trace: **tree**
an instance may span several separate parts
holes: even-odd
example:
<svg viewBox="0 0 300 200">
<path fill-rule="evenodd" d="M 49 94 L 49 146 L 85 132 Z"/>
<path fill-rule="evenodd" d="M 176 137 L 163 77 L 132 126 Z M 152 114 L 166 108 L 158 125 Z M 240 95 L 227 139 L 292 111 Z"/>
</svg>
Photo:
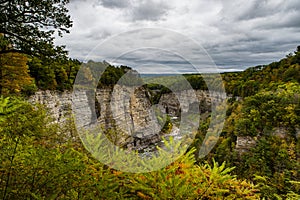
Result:
<svg viewBox="0 0 300 200">
<path fill-rule="evenodd" d="M 78 71 L 80 67 L 80 63 L 78 60 L 66 59 L 45 59 L 43 60 L 36 57 L 33 57 L 28 63 L 31 77 L 33 77 L 38 88 L 44 90 L 50 89 L 51 90 L 70 90 L 72 87 Z"/>
<path fill-rule="evenodd" d="M 27 58 L 25 55 L 19 53 L 11 52 L 12 53 L 0 54 L 0 94 L 6 95 L 11 94 L 17 94 L 19 93 L 27 87 L 34 86 L 33 80 L 28 73 Z"/>
<path fill-rule="evenodd" d="M 59 46 L 55 47 L 53 44 L 55 29 L 60 37 L 64 32 L 69 33 L 68 29 L 73 25 L 68 14 L 68 10 L 65 6 L 70 0 L 45 0 L 41 1 L 35 0 L 25 0 L 21 1 L 15 0 L 1 0 L 0 9 L 0 32 L 10 46 L 10 48 L 3 48 L 1 44 L 0 54 L 11 52 L 19 52 L 40 57 L 41 56 L 51 57 L 65 55 L 64 47 Z"/>
</svg>

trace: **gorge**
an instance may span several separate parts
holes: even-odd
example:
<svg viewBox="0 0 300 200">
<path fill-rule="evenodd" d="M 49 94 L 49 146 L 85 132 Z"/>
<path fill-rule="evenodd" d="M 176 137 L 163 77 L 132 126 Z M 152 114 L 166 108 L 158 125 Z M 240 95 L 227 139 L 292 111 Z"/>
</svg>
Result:
<svg viewBox="0 0 300 200">
<path fill-rule="evenodd" d="M 210 92 L 203 90 L 184 90 L 178 93 L 177 97 L 181 99 L 182 104 L 181 106 L 174 93 L 168 93 L 162 94 L 158 104 L 152 105 L 150 99 L 153 94 L 145 87 L 141 87 L 134 89 L 128 86 L 115 85 L 114 88 L 108 87 L 103 87 L 96 90 L 95 95 L 95 113 L 93 113 L 91 108 L 86 106 L 78 108 L 80 113 L 86 113 L 86 116 L 96 115 L 97 122 L 107 130 L 112 128 L 118 133 L 109 137 L 114 143 L 131 149 L 142 150 L 146 148 L 150 145 L 156 144 L 162 140 L 162 135 L 165 135 L 161 131 L 162 127 L 166 121 L 167 114 L 171 118 L 173 122 L 180 119 L 180 114 L 182 110 L 188 110 L 190 106 L 199 106 L 200 114 L 206 114 L 207 117 L 211 111 L 211 107 L 214 102 L 220 101 L 227 96 L 216 92 Z M 66 91 L 62 92 L 45 90 L 47 91 L 37 91 L 34 95 L 30 96 L 29 101 L 33 103 L 39 103 L 45 105 L 48 109 L 55 122 L 63 124 L 71 115 L 72 100 L 77 101 L 77 105 L 87 103 L 88 97 L 84 92 L 79 96 L 72 99 L 72 91 Z M 84 127 L 90 123 L 91 119 L 80 119 L 79 123 Z M 169 134 L 173 135 L 178 134 L 178 127 L 175 124 Z M 163 120 L 163 124 L 158 122 L 157 117 L 157 112 L 159 112 Z M 196 95 L 198 102 L 194 102 L 192 96 L 194 94 Z"/>
</svg>

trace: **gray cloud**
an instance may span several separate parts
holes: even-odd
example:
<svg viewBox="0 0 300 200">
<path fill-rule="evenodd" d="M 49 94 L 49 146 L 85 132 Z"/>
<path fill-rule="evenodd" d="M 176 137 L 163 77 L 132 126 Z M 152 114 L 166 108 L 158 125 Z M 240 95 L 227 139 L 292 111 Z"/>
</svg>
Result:
<svg viewBox="0 0 300 200">
<path fill-rule="evenodd" d="M 70 52 L 70 56 L 83 60 L 94 47 L 111 38 L 115 35 L 123 32 L 141 28 L 153 27 L 170 29 L 179 32 L 201 44 L 207 51 L 221 70 L 231 71 L 261 64 L 267 64 L 282 58 L 290 52 L 293 52 L 300 42 L 300 0 L 251 0 L 247 1 L 241 0 L 230 1 L 216 0 L 209 1 L 199 0 L 186 1 L 178 0 L 169 1 L 157 0 L 124 0 L 94 0 L 84 1 L 72 0 L 68 6 L 74 23 L 71 34 L 56 40 L 56 44 L 65 44 Z M 139 59 L 143 58 L 146 63 L 155 58 L 152 64 L 163 64 L 177 66 L 186 66 L 183 62 L 169 55 L 164 54 L 148 58 L 146 54 L 123 57 L 119 64 L 133 64 Z M 178 48 L 186 48 L 187 42 L 175 40 L 156 33 L 149 33 L 142 36 L 143 40 L 161 43 L 162 47 L 176 43 Z M 124 38 L 124 40 L 107 48 L 106 53 L 119 54 L 118 48 L 131 45 L 136 43 L 132 38 Z M 188 53 L 192 57 L 195 53 L 191 48 Z"/>
<path fill-rule="evenodd" d="M 213 24 L 220 31 L 219 37 L 216 42 L 206 44 L 207 49 L 218 65 L 224 68 L 233 67 L 239 67 L 243 69 L 247 67 L 262 64 L 266 64 L 281 59 L 289 52 L 293 51 L 299 43 L 300 39 L 300 25 L 299 20 L 300 2 L 292 0 L 269 0 L 260 1 L 256 0 L 244 1 L 239 0 L 235 1 L 222 1 L 222 8 L 217 16 L 219 20 Z"/>
<path fill-rule="evenodd" d="M 98 0 L 98 4 L 99 4 L 105 7 L 110 8 L 125 8 L 130 6 L 130 1 L 128 0 Z"/>
<path fill-rule="evenodd" d="M 143 0 L 141 1 L 140 1 L 134 5 L 133 6 L 131 13 L 132 13 L 132 19 L 135 20 L 146 20 L 155 21 L 160 19 L 167 14 L 168 8 L 169 10 L 169 5 L 166 3 L 160 0 L 161 1 L 147 0 Z"/>
<path fill-rule="evenodd" d="M 283 11 L 284 5 L 282 5 L 285 1 L 279 4 L 280 3 L 272 3 L 272 1 L 264 0 L 257 0 L 253 1 L 249 1 L 249 5 L 245 10 L 245 11 L 236 16 L 238 20 L 249 20 L 258 18 L 262 18 L 266 17 L 271 16 L 279 12 Z"/>
</svg>

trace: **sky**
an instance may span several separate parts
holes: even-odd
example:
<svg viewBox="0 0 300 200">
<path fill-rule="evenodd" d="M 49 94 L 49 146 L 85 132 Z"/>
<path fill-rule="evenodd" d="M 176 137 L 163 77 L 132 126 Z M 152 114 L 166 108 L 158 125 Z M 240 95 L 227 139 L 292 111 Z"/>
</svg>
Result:
<svg viewBox="0 0 300 200">
<path fill-rule="evenodd" d="M 66 34 L 61 38 L 56 38 L 56 45 L 66 45 L 70 57 L 85 61 L 91 59 L 98 61 L 104 60 L 117 65 L 125 65 L 142 69 L 146 72 L 169 72 L 174 71 L 187 72 L 194 72 L 193 65 L 205 66 L 198 63 L 214 63 L 219 71 L 240 71 L 252 66 L 267 64 L 279 60 L 295 50 L 300 43 L 300 0 L 294 0 L 199 0 L 192 0 L 188 1 L 178 0 L 71 0 L 67 6 L 73 22 L 70 34 Z"/>
</svg>

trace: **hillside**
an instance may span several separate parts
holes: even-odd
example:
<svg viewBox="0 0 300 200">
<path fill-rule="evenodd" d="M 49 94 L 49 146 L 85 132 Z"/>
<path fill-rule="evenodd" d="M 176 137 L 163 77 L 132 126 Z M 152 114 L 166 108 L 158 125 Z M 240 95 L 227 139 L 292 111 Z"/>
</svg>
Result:
<svg viewBox="0 0 300 200">
<path fill-rule="evenodd" d="M 296 82 L 300 83 L 300 47 L 299 45 L 294 53 L 291 53 L 281 60 L 267 65 L 253 67 L 249 68 L 242 72 L 228 73 L 223 73 L 223 79 L 225 84 L 226 92 L 235 96 L 245 97 L 253 95 L 262 89 L 271 89 L 281 84 L 291 82 Z"/>
</svg>

